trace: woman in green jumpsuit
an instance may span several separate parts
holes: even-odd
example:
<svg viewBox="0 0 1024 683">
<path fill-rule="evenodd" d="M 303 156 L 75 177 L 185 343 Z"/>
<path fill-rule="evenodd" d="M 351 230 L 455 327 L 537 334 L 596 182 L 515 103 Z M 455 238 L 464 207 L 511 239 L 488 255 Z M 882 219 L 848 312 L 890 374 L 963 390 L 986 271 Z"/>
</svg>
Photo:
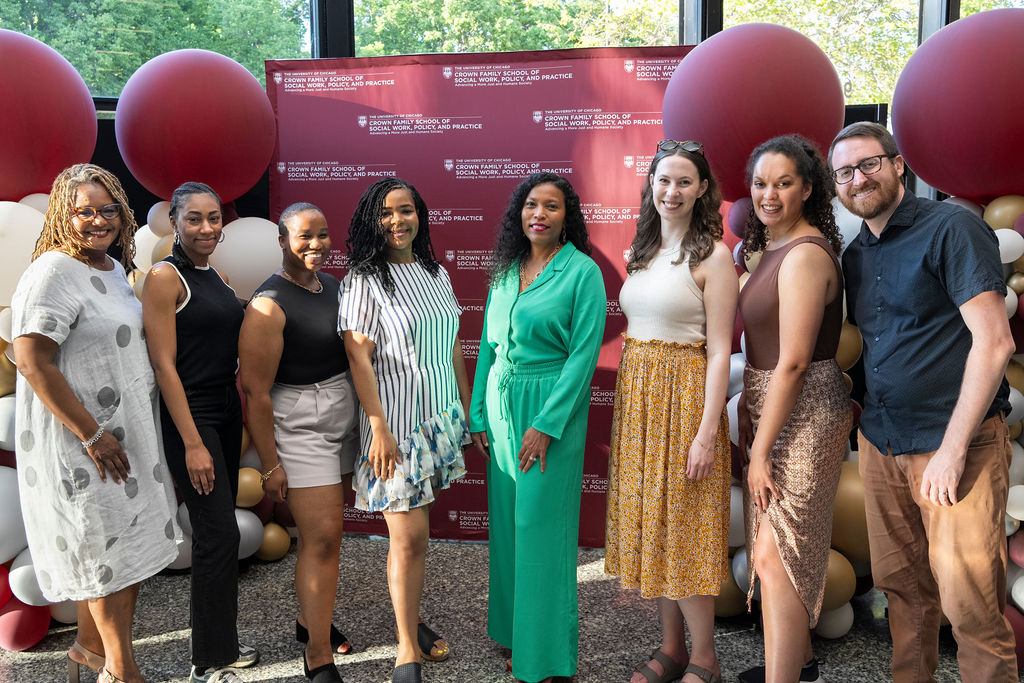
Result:
<svg viewBox="0 0 1024 683">
<path fill-rule="evenodd" d="M 517 679 L 531 682 L 575 674 L 577 668 L 578 628 L 576 564 L 583 461 L 591 382 L 602 341 L 606 310 L 606 296 L 600 269 L 589 256 L 590 247 L 578 197 L 568 181 L 550 172 L 531 175 L 513 193 L 492 260 L 491 283 L 477 365 L 470 416 L 474 442 L 489 458 L 487 477 L 490 538 L 489 636 L 512 651 L 511 667 Z"/>
</svg>

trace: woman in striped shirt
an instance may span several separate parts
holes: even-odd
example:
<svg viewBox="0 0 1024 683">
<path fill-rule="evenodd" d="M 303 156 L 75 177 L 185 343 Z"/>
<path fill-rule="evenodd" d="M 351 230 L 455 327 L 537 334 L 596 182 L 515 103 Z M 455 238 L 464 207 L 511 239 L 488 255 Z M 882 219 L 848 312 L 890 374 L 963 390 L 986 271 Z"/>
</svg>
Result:
<svg viewBox="0 0 1024 683">
<path fill-rule="evenodd" d="M 427 208 L 415 188 L 400 179 L 388 178 L 371 185 L 362 196 L 351 222 L 347 244 L 352 269 L 342 282 L 339 307 L 339 331 L 343 336 L 362 413 L 360 419 L 362 450 L 354 471 L 355 504 L 358 509 L 383 512 L 389 531 L 388 579 L 397 625 L 399 645 L 393 682 L 420 682 L 420 657 L 437 662 L 448 658 L 448 644 L 418 619 L 429 527 L 428 513 L 437 493 L 465 474 L 462 446 L 470 441 L 467 420 L 470 390 L 458 335 L 460 308 L 454 296 L 449 276 L 434 256 L 429 236 Z"/>
</svg>

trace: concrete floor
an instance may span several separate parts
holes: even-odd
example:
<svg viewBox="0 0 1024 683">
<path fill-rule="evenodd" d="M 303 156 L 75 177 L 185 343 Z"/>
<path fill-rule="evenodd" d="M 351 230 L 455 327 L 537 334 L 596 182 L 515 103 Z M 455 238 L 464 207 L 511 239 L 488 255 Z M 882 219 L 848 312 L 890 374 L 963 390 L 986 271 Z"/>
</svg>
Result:
<svg viewBox="0 0 1024 683">
<path fill-rule="evenodd" d="M 486 637 L 487 546 L 476 543 L 431 542 L 423 609 L 426 621 L 447 639 L 454 653 L 446 663 L 424 663 L 424 682 L 511 683 L 505 664 L 506 652 Z M 578 575 L 581 626 L 578 683 L 625 682 L 657 645 L 660 633 L 654 604 L 618 587 L 618 582 L 603 572 L 603 550 L 579 550 Z M 357 653 L 335 658 L 347 683 L 382 683 L 390 680 L 395 650 L 393 619 L 384 573 L 387 540 L 350 534 L 345 540 L 340 561 L 341 575 L 335 623 L 352 639 Z M 296 603 L 293 581 L 295 549 L 276 563 L 248 562 L 240 578 L 239 638 L 262 650 L 261 664 L 240 674 L 245 681 L 302 681 L 301 646 L 293 640 Z M 137 658 L 150 682 L 187 682 L 189 670 L 188 645 L 188 575 L 160 575 L 142 584 L 135 624 Z M 844 638 L 828 641 L 816 637 L 815 648 L 825 681 L 887 681 L 891 646 L 885 614 L 885 597 L 873 590 L 854 600 L 855 626 Z M 18 653 L 0 651 L 0 681 L 58 682 L 67 680 L 66 652 L 74 638 L 74 626 L 53 629 L 43 641 L 29 651 Z M 763 661 L 762 642 L 755 617 L 748 615 L 716 622 L 716 647 L 726 681 L 735 681 L 738 673 Z M 958 682 L 954 643 L 948 628 L 943 631 L 937 681 Z M 83 668 L 83 681 L 92 682 L 95 676 Z"/>
</svg>

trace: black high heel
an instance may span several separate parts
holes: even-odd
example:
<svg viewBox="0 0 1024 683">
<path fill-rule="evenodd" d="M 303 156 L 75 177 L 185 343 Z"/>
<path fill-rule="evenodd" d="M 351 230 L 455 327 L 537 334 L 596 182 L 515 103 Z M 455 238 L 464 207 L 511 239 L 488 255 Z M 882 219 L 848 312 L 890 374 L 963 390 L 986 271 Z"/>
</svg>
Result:
<svg viewBox="0 0 1024 683">
<path fill-rule="evenodd" d="M 330 630 L 330 640 L 332 648 L 341 655 L 348 655 L 354 653 L 354 647 L 347 637 L 336 628 L 332 622 Z M 296 641 L 305 644 L 309 641 L 309 631 L 296 620 Z"/>
<path fill-rule="evenodd" d="M 303 673 L 307 679 L 316 683 L 344 683 L 339 671 L 333 662 L 317 667 L 311 671 L 306 660 L 306 655 L 304 650 L 303 655 Z"/>
</svg>

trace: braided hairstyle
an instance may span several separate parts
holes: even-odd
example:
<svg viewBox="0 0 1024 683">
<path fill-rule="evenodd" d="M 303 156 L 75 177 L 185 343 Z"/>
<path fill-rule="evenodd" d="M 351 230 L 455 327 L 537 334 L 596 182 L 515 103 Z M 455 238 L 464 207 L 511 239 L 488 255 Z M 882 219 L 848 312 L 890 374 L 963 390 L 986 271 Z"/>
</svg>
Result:
<svg viewBox="0 0 1024 683">
<path fill-rule="evenodd" d="M 522 212 L 526 199 L 533 188 L 542 184 L 552 184 L 562 192 L 565 202 L 565 218 L 563 226 L 563 238 L 574 245 L 580 251 L 589 256 L 592 251 L 581 207 L 581 202 L 570 182 L 562 176 L 549 172 L 539 172 L 531 175 L 521 182 L 512 193 L 502 221 L 500 231 L 492 255 L 490 270 L 490 281 L 492 285 L 499 281 L 529 253 L 530 242 L 523 230 Z"/>
<path fill-rule="evenodd" d="M 818 229 L 830 243 L 834 253 L 838 257 L 842 249 L 842 238 L 835 219 L 831 201 L 835 195 L 835 186 L 822 155 L 813 143 L 800 135 L 786 135 L 773 138 L 759 145 L 752 153 L 747 163 L 746 176 L 749 186 L 755 165 L 764 154 L 772 153 L 781 154 L 794 162 L 797 175 L 813 189 L 803 205 L 803 217 L 813 226 Z M 745 257 L 762 250 L 767 246 L 767 230 L 752 207 L 747 219 L 742 251 Z"/>
<path fill-rule="evenodd" d="M 415 260 L 423 266 L 432 277 L 437 277 L 440 267 L 431 243 L 429 231 L 429 213 L 424 201 L 414 186 L 399 178 L 391 177 L 375 182 L 365 190 L 359 201 L 351 220 L 346 245 L 352 272 L 362 275 L 376 275 L 389 295 L 394 296 L 395 286 L 387 259 L 385 234 L 382 222 L 382 213 L 385 200 L 388 194 L 397 189 L 407 189 L 412 196 L 419 223 L 417 233 L 413 240 L 412 249 Z"/>
<path fill-rule="evenodd" d="M 54 180 L 41 232 L 37 240 L 32 260 L 49 251 L 58 250 L 84 263 L 89 263 L 85 254 L 86 242 L 73 224 L 74 211 L 77 191 L 80 186 L 91 183 L 101 186 L 107 191 L 115 202 L 121 204 L 120 229 L 116 241 L 122 252 L 120 261 L 126 270 L 131 270 L 135 252 L 134 237 L 138 227 L 124 191 L 118 179 L 107 170 L 93 164 L 76 164 L 60 172 Z"/>
</svg>

